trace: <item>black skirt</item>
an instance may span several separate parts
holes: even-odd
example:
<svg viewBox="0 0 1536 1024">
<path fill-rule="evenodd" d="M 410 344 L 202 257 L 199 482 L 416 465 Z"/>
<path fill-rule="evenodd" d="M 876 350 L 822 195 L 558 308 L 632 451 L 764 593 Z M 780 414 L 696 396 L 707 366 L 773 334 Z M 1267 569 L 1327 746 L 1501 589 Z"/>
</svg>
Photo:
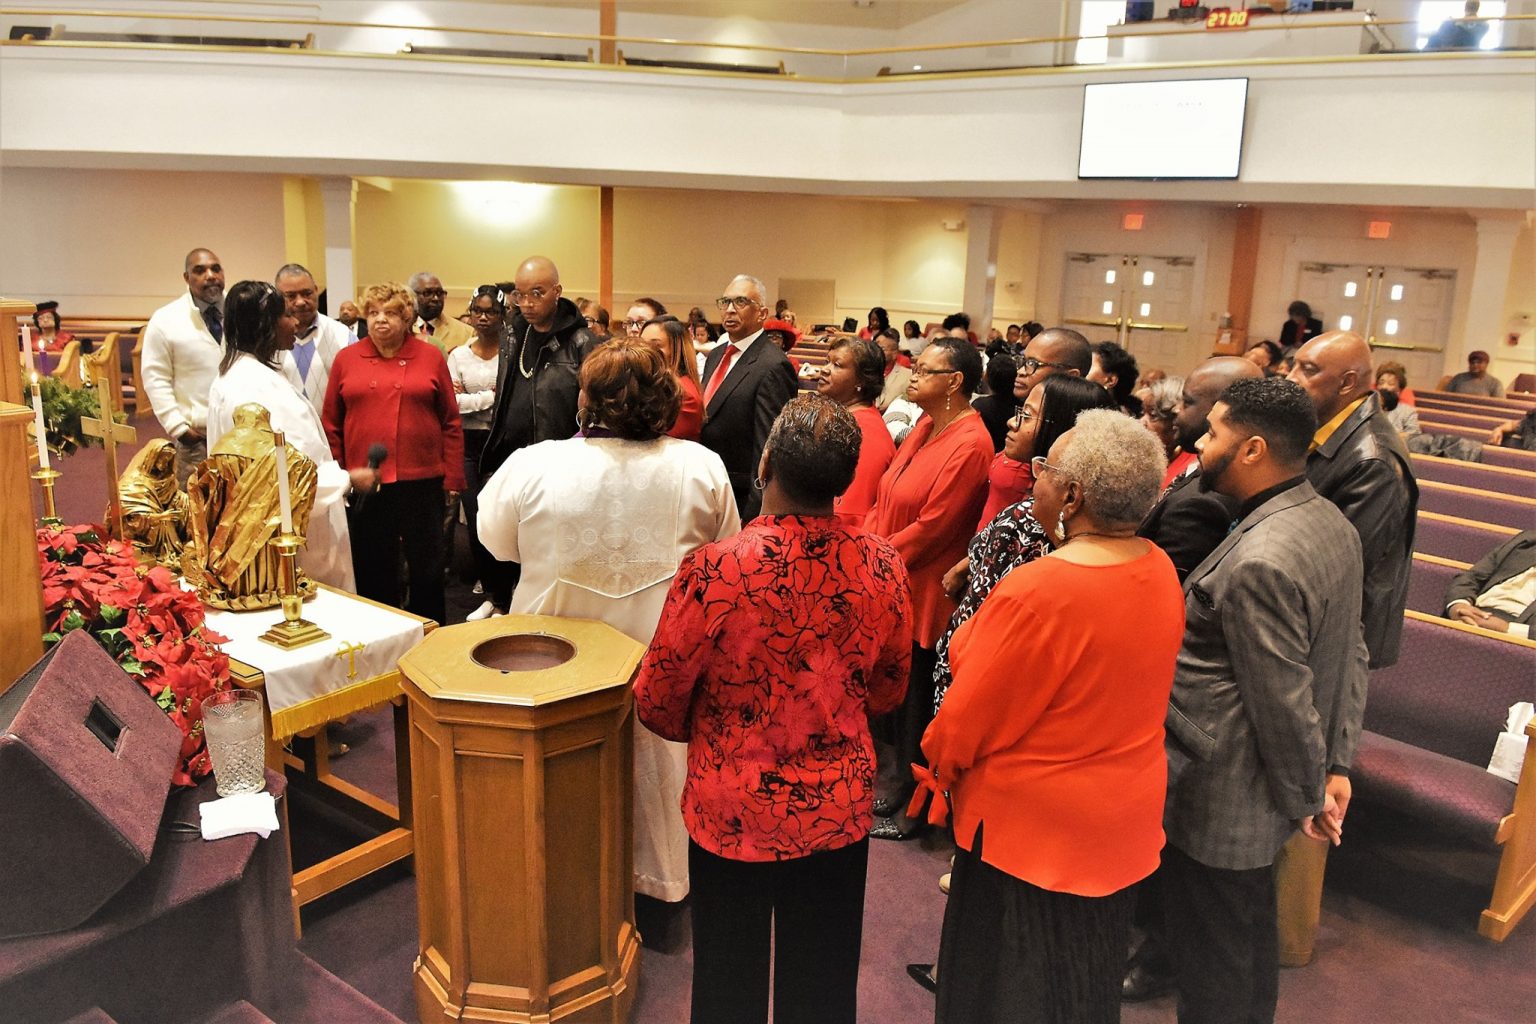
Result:
<svg viewBox="0 0 1536 1024">
<path fill-rule="evenodd" d="M 1107 1024 L 1120 1021 L 1120 990 L 1134 905 L 1134 889 L 1128 888 L 1103 897 L 1087 897 L 1047 890 L 1016 878 L 982 861 L 982 827 L 978 827 L 972 851 L 957 849 L 939 954 L 936 1024 L 984 1024 L 995 1021 L 1016 1024 Z"/>
</svg>

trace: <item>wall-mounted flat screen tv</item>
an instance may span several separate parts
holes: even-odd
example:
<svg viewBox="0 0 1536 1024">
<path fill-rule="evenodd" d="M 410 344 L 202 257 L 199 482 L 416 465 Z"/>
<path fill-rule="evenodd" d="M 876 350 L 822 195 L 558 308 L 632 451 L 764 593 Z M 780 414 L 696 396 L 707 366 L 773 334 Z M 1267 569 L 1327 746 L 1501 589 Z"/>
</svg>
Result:
<svg viewBox="0 0 1536 1024">
<path fill-rule="evenodd" d="M 1078 177 L 1082 179 L 1236 179 L 1239 174 L 1245 118 L 1248 78 L 1090 84 L 1085 86 Z"/>
</svg>

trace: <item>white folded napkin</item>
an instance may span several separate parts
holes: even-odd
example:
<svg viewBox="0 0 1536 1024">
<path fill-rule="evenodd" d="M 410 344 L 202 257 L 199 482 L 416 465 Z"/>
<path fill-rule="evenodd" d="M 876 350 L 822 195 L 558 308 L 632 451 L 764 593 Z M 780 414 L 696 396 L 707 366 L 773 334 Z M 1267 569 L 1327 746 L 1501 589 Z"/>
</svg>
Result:
<svg viewBox="0 0 1536 1024">
<path fill-rule="evenodd" d="M 1499 735 L 1487 771 L 1514 783 L 1518 783 L 1523 763 L 1526 756 L 1527 738 L 1524 734 L 1525 727 L 1536 714 L 1536 709 L 1531 702 L 1518 702 L 1510 707 L 1504 731 Z"/>
<path fill-rule="evenodd" d="M 238 794 L 200 804 L 202 838 L 206 840 L 214 840 L 236 835 L 253 832 L 264 838 L 279 828 L 273 795 L 262 793 Z"/>
</svg>

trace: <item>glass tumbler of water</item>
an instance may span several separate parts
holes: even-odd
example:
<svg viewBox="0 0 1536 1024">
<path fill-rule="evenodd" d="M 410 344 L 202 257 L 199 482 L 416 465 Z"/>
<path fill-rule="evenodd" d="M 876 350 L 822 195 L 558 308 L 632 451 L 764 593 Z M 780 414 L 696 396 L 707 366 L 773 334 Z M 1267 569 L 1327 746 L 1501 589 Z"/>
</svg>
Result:
<svg viewBox="0 0 1536 1024">
<path fill-rule="evenodd" d="M 217 793 L 220 797 L 263 791 L 265 783 L 265 732 L 262 711 L 262 696 L 257 690 L 233 689 L 212 694 L 202 701 L 204 732 L 215 775 Z"/>
</svg>

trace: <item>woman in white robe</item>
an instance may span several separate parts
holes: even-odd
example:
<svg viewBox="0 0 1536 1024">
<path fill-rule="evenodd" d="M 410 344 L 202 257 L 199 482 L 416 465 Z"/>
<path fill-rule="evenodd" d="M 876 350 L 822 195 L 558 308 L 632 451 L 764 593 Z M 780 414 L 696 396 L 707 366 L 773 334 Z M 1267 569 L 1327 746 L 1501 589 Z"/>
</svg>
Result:
<svg viewBox="0 0 1536 1024">
<path fill-rule="evenodd" d="M 267 408 L 273 429 L 284 433 L 286 442 L 315 462 L 317 469 L 314 506 L 309 517 L 309 533 L 298 560 L 311 579 L 351 593 L 355 590 L 345 499 L 353 489 L 371 490 L 374 472 L 366 468 L 347 471 L 335 461 L 316 409 L 280 370 L 279 355 L 293 345 L 297 322 L 286 313 L 284 301 L 270 284 L 243 280 L 230 289 L 225 302 L 224 354 L 219 375 L 210 387 L 206 439 L 210 449 L 233 427 L 233 412 L 237 406 L 253 402 Z"/>
<path fill-rule="evenodd" d="M 513 453 L 485 485 L 480 498 L 479 538 L 495 558 L 521 563 L 522 571 L 509 611 L 601 620 L 644 645 L 652 640 L 670 584 L 683 557 L 704 544 L 736 534 L 741 524 L 724 465 L 716 454 L 698 444 L 664 436 L 676 418 L 681 401 L 674 373 L 657 349 L 639 340 L 617 339 L 592 352 L 582 366 L 578 417 L 583 435 L 567 440 L 541 442 Z M 665 740 L 635 723 L 634 820 L 635 892 L 674 904 L 688 894 L 687 837 L 679 807 L 686 770 L 686 745 Z"/>
</svg>

